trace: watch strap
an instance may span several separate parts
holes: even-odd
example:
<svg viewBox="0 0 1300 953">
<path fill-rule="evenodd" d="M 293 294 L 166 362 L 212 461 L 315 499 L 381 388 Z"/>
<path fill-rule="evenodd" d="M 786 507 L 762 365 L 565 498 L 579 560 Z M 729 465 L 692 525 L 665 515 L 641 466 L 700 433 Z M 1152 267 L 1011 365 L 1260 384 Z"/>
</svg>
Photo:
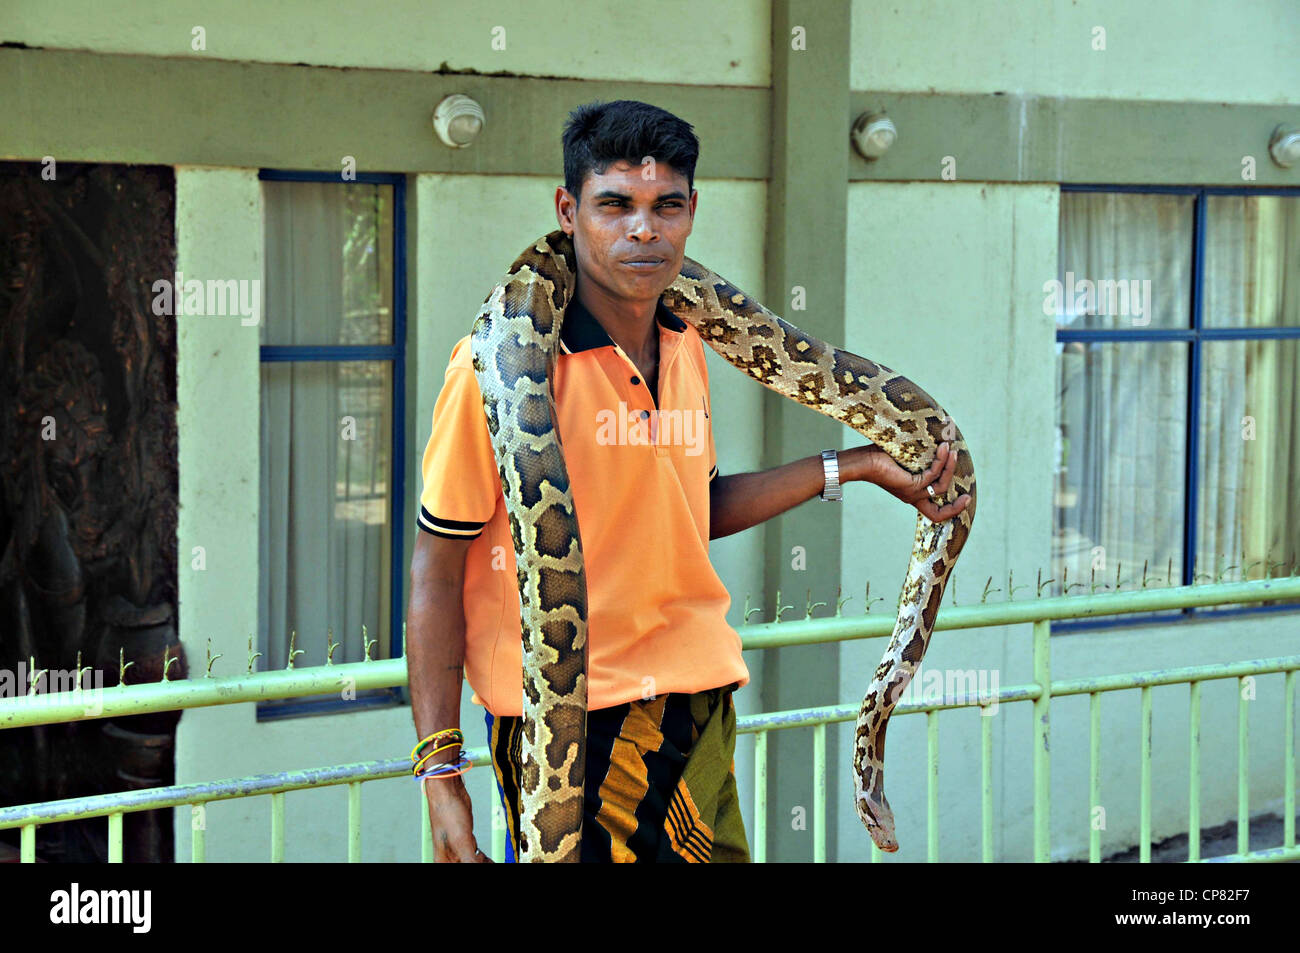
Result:
<svg viewBox="0 0 1300 953">
<path fill-rule="evenodd" d="M 824 487 L 820 495 L 821 499 L 827 501 L 842 501 L 842 491 L 839 478 L 838 455 L 835 449 L 821 451 L 825 482 Z"/>
</svg>

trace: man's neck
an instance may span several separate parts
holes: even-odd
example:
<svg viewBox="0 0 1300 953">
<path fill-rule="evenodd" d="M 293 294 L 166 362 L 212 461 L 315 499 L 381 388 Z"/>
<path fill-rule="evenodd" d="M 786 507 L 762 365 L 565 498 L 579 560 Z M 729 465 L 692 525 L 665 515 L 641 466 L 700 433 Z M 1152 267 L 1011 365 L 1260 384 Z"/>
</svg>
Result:
<svg viewBox="0 0 1300 953">
<path fill-rule="evenodd" d="M 612 340 L 637 364 L 650 363 L 657 358 L 659 337 L 656 316 L 658 300 L 636 301 L 613 298 L 592 282 L 584 281 L 579 273 L 576 290 L 576 297 L 598 322 Z"/>
</svg>

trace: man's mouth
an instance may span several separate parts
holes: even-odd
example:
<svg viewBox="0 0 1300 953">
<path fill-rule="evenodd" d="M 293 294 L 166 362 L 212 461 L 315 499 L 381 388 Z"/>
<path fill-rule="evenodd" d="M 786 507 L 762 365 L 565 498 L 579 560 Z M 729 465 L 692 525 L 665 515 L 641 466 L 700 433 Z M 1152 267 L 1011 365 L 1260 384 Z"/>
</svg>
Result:
<svg viewBox="0 0 1300 953">
<path fill-rule="evenodd" d="M 653 270 L 661 266 L 665 263 L 666 259 L 658 257 L 648 256 L 641 257 L 624 260 L 623 264 L 636 270 L 646 271 Z"/>
</svg>

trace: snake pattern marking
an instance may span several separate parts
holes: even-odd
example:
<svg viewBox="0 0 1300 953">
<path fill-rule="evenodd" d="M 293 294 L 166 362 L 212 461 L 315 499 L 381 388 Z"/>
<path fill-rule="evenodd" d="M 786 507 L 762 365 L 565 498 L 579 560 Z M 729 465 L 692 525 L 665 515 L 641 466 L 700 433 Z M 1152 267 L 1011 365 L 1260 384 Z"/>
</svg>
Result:
<svg viewBox="0 0 1300 953">
<path fill-rule="evenodd" d="M 515 552 L 521 604 L 524 730 L 518 853 L 521 860 L 575 862 L 580 858 L 585 773 L 587 690 L 587 591 L 578 521 L 554 412 L 553 374 L 565 310 L 576 288 L 577 265 L 571 237 L 556 229 L 523 252 L 483 303 L 471 330 L 472 359 L 498 467 Z M 875 844 L 883 851 L 897 851 L 893 815 L 883 789 L 884 744 L 888 718 L 926 653 L 946 582 L 969 535 L 977 503 L 972 455 L 951 418 L 923 389 L 888 367 L 824 343 L 777 316 L 713 272 L 686 257 L 678 277 L 662 294 L 663 303 L 731 364 L 774 391 L 857 430 L 910 473 L 924 472 L 946 439 L 957 458 L 950 491 L 971 496 L 964 511 L 938 525 L 920 513 L 892 636 L 865 694 L 856 723 L 853 765 L 856 810 Z M 943 506 L 949 494 L 935 494 L 935 502 Z"/>
</svg>

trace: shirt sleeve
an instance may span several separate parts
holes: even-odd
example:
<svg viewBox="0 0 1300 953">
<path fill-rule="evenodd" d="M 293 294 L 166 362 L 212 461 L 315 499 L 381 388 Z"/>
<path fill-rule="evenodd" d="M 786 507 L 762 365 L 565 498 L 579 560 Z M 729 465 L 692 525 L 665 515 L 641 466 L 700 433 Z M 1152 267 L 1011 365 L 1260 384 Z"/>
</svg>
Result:
<svg viewBox="0 0 1300 953">
<path fill-rule="evenodd" d="M 708 419 L 708 439 L 710 468 L 708 478 L 711 483 L 718 476 L 717 457 L 716 448 L 714 442 L 713 429 L 711 416 L 711 397 L 706 357 L 704 351 L 704 346 L 701 341 L 699 345 L 701 373 L 703 377 L 706 402 L 705 414 Z"/>
<path fill-rule="evenodd" d="M 713 429 L 710 425 L 708 437 L 710 458 L 709 482 L 713 481 L 718 476 L 717 457 L 713 434 Z"/>
<path fill-rule="evenodd" d="M 479 388 L 472 367 L 455 364 L 453 351 L 453 362 L 448 366 L 443 386 L 435 404 L 431 432 L 422 461 L 423 488 L 420 498 L 419 529 L 446 538 L 471 539 L 479 536 L 495 511 L 501 488 Z"/>
</svg>

